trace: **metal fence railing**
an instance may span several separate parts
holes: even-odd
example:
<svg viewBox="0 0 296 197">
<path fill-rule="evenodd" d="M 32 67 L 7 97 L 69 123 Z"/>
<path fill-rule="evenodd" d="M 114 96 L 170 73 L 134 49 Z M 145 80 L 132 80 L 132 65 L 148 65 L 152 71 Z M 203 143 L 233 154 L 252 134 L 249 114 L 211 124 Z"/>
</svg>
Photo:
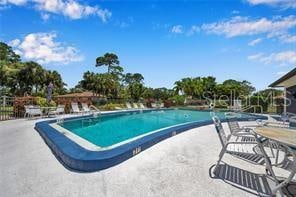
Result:
<svg viewBox="0 0 296 197">
<path fill-rule="evenodd" d="M 25 110 L 24 109 L 24 105 L 33 104 L 33 99 L 28 97 L 27 98 L 23 98 L 4 96 L 0 96 L 0 121 L 7 120 L 15 119 L 19 118 L 23 118 Z"/>
<path fill-rule="evenodd" d="M 14 111 L 13 108 L 14 99 L 13 97 L 1 96 L 0 99 L 0 120 L 5 120 L 14 119 L 15 117 Z"/>
</svg>

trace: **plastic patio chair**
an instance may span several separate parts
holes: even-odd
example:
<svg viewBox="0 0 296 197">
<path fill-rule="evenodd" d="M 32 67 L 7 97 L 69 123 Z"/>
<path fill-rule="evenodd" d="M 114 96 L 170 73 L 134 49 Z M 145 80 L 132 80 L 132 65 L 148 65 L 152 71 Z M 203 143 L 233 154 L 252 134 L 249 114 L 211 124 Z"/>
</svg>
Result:
<svg viewBox="0 0 296 197">
<path fill-rule="evenodd" d="M 86 103 L 81 103 L 82 108 L 83 112 L 87 112 L 85 113 L 91 112 L 91 110 Z"/>
<path fill-rule="evenodd" d="M 82 112 L 79 108 L 78 103 L 74 102 L 72 102 L 71 105 L 72 109 L 72 113 L 82 113 Z"/>
<path fill-rule="evenodd" d="M 139 106 L 142 110 L 143 109 L 147 108 L 142 104 L 144 103 L 139 103 Z"/>
<path fill-rule="evenodd" d="M 134 109 L 138 109 L 140 107 L 136 104 L 138 103 L 133 103 L 133 107 Z"/>
<path fill-rule="evenodd" d="M 42 117 L 43 114 L 41 109 L 39 105 L 38 107 L 37 105 L 35 106 L 28 106 L 27 110 L 26 108 L 24 108 L 28 111 L 26 111 L 28 118 L 31 118 L 37 115 L 41 117 Z"/>
<path fill-rule="evenodd" d="M 55 115 L 64 114 L 65 105 L 58 105 L 56 109 L 55 110 L 51 110 L 49 111 L 49 115 Z"/>
<path fill-rule="evenodd" d="M 128 102 L 126 102 L 126 105 L 127 109 L 132 109 L 132 107 L 130 103 Z"/>
</svg>

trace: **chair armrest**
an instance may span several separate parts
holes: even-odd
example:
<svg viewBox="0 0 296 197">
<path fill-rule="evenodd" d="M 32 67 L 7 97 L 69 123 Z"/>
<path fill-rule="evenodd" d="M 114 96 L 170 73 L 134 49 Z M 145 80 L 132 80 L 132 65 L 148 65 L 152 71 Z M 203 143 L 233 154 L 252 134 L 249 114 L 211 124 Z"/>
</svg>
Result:
<svg viewBox="0 0 296 197">
<path fill-rule="evenodd" d="M 257 142 L 228 142 L 227 141 L 226 146 L 230 144 L 256 144 L 257 146 Z"/>
</svg>

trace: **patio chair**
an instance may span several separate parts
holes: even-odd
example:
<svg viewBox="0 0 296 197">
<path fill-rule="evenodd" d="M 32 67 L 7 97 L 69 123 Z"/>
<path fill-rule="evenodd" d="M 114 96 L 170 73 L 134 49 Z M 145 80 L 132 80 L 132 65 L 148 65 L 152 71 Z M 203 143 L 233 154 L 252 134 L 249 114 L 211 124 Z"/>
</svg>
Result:
<svg viewBox="0 0 296 197">
<path fill-rule="evenodd" d="M 252 134 L 250 133 L 250 129 L 245 127 L 240 127 L 238 122 L 237 119 L 238 118 L 227 118 L 227 122 L 230 132 L 233 136 L 237 137 L 237 141 L 241 136 L 242 140 L 249 141 L 256 141 L 256 140 Z"/>
<path fill-rule="evenodd" d="M 65 105 L 58 105 L 56 109 L 55 110 L 51 110 L 47 113 L 50 113 L 47 115 L 55 115 L 64 114 Z"/>
<path fill-rule="evenodd" d="M 265 163 L 264 156 L 262 153 L 262 151 L 259 147 L 257 143 L 258 142 L 250 141 L 232 141 L 231 138 L 231 133 L 230 135 L 226 135 L 226 134 L 221 123 L 219 117 L 215 116 L 212 118 L 220 141 L 222 145 L 222 149 L 219 155 L 219 159 L 217 162 L 216 169 L 220 163 L 225 153 L 227 153 L 231 155 L 241 159 L 257 165 L 259 164 L 262 165 Z"/>
<path fill-rule="evenodd" d="M 28 116 L 29 116 L 30 110 L 31 107 L 32 109 L 33 105 L 24 105 L 25 113 L 24 114 L 24 118 Z"/>
<path fill-rule="evenodd" d="M 38 116 L 42 117 L 42 113 L 43 114 L 41 109 L 39 105 L 38 107 L 37 105 L 35 106 L 29 106 L 26 108 L 25 108 L 26 110 L 25 115 L 26 113 L 28 117 L 31 118 L 37 115 Z"/>
<path fill-rule="evenodd" d="M 155 103 L 151 103 L 151 107 L 153 108 L 157 108 L 157 104 Z"/>
<path fill-rule="evenodd" d="M 89 113 L 90 111 L 91 113 L 91 110 L 86 103 L 81 103 L 82 108 L 83 112 Z"/>
<path fill-rule="evenodd" d="M 73 102 L 71 104 L 72 109 L 72 113 L 81 113 L 84 112 L 80 110 L 78 104 L 79 103 Z"/>
<path fill-rule="evenodd" d="M 127 109 L 132 109 L 132 107 L 130 103 L 128 102 L 126 102 L 126 105 Z"/>
<path fill-rule="evenodd" d="M 159 108 L 164 108 L 164 103 L 160 103 L 159 106 Z"/>
<path fill-rule="evenodd" d="M 144 103 L 139 103 L 139 106 L 142 110 L 143 109 L 147 108 L 142 104 Z"/>
<path fill-rule="evenodd" d="M 254 133 L 250 129 L 250 134 L 253 134 L 257 142 L 251 141 L 241 142 L 235 141 L 231 141 L 231 134 L 227 136 L 224 131 L 223 127 L 218 117 L 215 116 L 212 118 L 222 146 L 222 150 L 220 151 L 219 158 L 215 167 L 214 174 L 220 173 L 220 163 L 225 153 L 227 153 L 233 156 L 253 164 L 258 165 L 265 165 L 265 169 L 267 174 L 271 176 L 276 185 L 276 187 L 272 191 L 273 195 L 278 189 L 282 195 L 282 191 L 278 188 L 279 183 L 273 170 L 271 166 L 283 167 L 290 169 L 293 163 L 287 159 L 287 155 L 283 151 L 284 159 L 279 164 L 277 160 L 275 164 L 272 163 L 270 158 L 267 154 L 264 148 L 264 145 L 267 140 L 261 137 Z M 274 159 L 278 160 L 279 153 L 277 153 L 277 157 Z M 281 149 L 276 149 L 279 151 Z M 294 160 L 295 163 L 295 157 Z"/>
<path fill-rule="evenodd" d="M 135 103 L 133 103 L 133 107 L 134 109 L 138 109 L 140 107 Z"/>
</svg>

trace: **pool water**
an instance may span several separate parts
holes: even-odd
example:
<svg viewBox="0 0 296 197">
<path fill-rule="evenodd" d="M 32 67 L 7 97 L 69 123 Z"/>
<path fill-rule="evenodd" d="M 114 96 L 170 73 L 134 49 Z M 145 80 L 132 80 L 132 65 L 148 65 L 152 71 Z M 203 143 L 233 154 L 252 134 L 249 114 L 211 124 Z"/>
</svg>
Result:
<svg viewBox="0 0 296 197">
<path fill-rule="evenodd" d="M 98 117 L 94 117 L 85 119 L 81 119 L 68 121 L 61 123 L 59 125 L 75 134 L 100 147 L 108 147 L 124 141 L 141 135 L 146 134 L 159 129 L 176 125 L 196 121 L 202 121 L 211 119 L 210 112 L 202 111 L 188 110 L 174 109 L 172 110 L 163 110 L 135 112 L 120 114 L 106 115 L 102 115 Z M 222 118 L 224 117 L 224 113 L 215 113 Z"/>
</svg>

